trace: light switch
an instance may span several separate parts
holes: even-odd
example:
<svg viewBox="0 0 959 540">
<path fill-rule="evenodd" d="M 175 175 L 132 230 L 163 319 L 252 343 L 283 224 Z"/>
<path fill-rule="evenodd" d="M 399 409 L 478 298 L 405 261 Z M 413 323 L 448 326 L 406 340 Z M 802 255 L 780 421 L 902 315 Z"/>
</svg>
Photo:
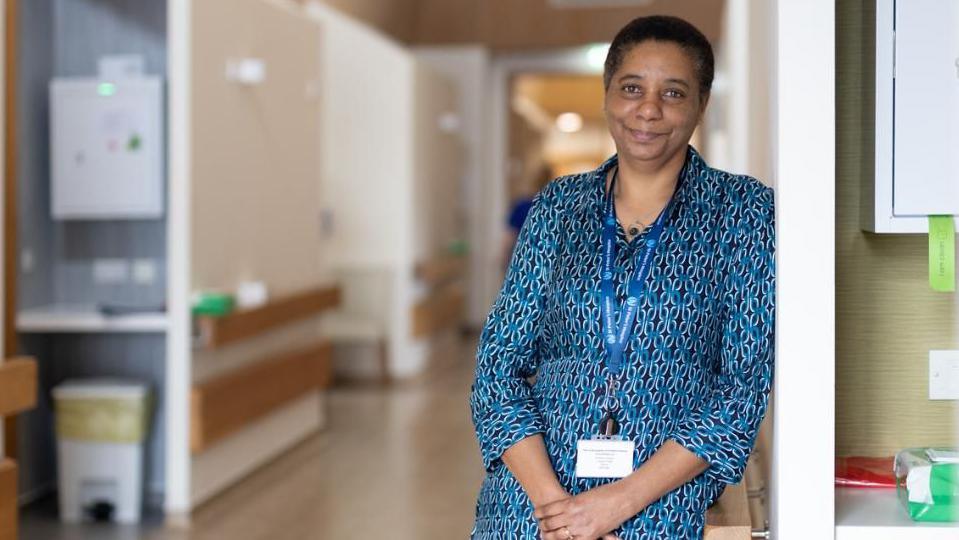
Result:
<svg viewBox="0 0 959 540">
<path fill-rule="evenodd" d="M 932 350 L 929 357 L 929 400 L 959 400 L 959 350 Z"/>
</svg>

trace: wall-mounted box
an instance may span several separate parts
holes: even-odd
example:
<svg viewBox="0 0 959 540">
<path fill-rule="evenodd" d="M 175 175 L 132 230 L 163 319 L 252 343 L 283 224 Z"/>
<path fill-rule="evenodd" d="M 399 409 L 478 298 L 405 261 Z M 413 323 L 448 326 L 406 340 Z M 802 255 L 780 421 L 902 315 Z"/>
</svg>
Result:
<svg viewBox="0 0 959 540">
<path fill-rule="evenodd" d="M 862 229 L 878 233 L 927 233 L 929 215 L 959 215 L 959 120 L 959 33 L 955 30 L 959 17 L 959 2 L 935 0 L 876 0 L 875 124 L 875 185 L 865 186 L 862 201 Z"/>
<path fill-rule="evenodd" d="M 143 219 L 160 218 L 163 214 L 163 96 L 161 79 L 154 76 L 113 81 L 83 78 L 53 79 L 50 84 L 51 194 L 51 212 L 54 219 Z"/>
</svg>

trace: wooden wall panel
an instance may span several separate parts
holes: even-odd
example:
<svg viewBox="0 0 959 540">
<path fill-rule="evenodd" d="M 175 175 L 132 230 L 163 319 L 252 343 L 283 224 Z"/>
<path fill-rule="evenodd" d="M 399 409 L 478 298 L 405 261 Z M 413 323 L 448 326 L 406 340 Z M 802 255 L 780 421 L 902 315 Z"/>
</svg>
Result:
<svg viewBox="0 0 959 540">
<path fill-rule="evenodd" d="M 648 6 L 624 8 L 560 9 L 551 7 L 546 0 L 419 0 L 413 42 L 419 44 L 481 43 L 498 50 L 508 50 L 574 46 L 598 42 L 609 42 L 620 28 L 635 17 L 653 14 L 665 14 L 683 17 L 693 23 L 715 44 L 719 40 L 723 6 L 723 0 L 653 0 Z"/>
<path fill-rule="evenodd" d="M 837 4 L 837 84 L 836 297 L 836 433 L 837 455 L 891 455 L 902 448 L 914 446 L 953 446 L 957 437 L 955 401 L 928 401 L 928 350 L 957 347 L 956 295 L 932 292 L 928 285 L 927 238 L 923 235 L 876 235 L 863 232 L 859 226 L 860 184 L 873 181 L 873 81 L 874 0 L 840 0 Z"/>
<path fill-rule="evenodd" d="M 17 111 L 17 79 L 18 53 L 17 40 L 18 0 L 5 0 L 3 7 L 2 35 L 3 47 L 3 92 L 2 101 L 3 147 L 2 215 L 0 219 L 2 226 L 2 286 L 2 342 L 0 346 L 0 357 L 15 354 L 17 347 L 15 320 L 17 307 L 17 236 L 17 191 L 16 187 L 17 169 L 17 114 L 11 114 L 7 111 Z M 17 456 L 17 418 L 2 418 L 3 442 L 0 455 Z"/>
<path fill-rule="evenodd" d="M 17 466 L 11 459 L 2 459 L 0 463 L 0 540 L 17 540 L 18 536 L 17 527 L 18 510 L 17 493 Z"/>
<path fill-rule="evenodd" d="M 311 391 L 328 386 L 331 381 L 330 356 L 331 348 L 328 343 L 323 342 L 314 346 L 288 353 L 241 368 L 233 372 L 194 385 L 191 397 L 191 452 L 198 453 L 270 413 Z"/>
<path fill-rule="evenodd" d="M 37 365 L 35 360 L 27 358 L 18 358 L 0 362 L 0 416 L 14 415 L 34 407 L 36 403 L 37 393 Z"/>
<path fill-rule="evenodd" d="M 361 20 L 393 38 L 403 42 L 408 42 L 412 40 L 416 16 L 417 0 L 323 0 L 323 2 L 357 19 Z"/>
</svg>

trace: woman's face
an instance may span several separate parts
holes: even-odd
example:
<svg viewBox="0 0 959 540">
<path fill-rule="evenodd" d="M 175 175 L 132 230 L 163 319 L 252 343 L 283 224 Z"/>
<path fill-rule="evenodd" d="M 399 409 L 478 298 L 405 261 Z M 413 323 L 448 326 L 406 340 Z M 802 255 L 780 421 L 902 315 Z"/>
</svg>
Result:
<svg viewBox="0 0 959 540">
<path fill-rule="evenodd" d="M 709 96 L 701 93 L 692 58 L 676 43 L 648 40 L 635 45 L 626 53 L 620 67 L 613 75 L 605 96 L 605 113 L 609 130 L 621 159 L 628 159 L 636 165 L 657 169 L 663 166 L 680 151 L 684 151 L 704 111 Z"/>
</svg>

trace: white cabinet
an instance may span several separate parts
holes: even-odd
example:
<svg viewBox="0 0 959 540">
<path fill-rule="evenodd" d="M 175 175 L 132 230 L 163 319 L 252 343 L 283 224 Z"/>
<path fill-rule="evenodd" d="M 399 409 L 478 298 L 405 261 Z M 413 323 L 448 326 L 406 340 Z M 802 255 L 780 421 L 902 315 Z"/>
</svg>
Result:
<svg viewBox="0 0 959 540">
<path fill-rule="evenodd" d="M 929 215 L 959 215 L 959 154 L 954 150 L 959 144 L 959 35 L 955 30 L 955 21 L 959 19 L 959 3 L 937 0 L 911 0 L 907 2 L 877 0 L 876 15 L 875 116 L 875 185 L 866 188 L 862 202 L 862 228 L 877 233 L 927 233 Z"/>
<path fill-rule="evenodd" d="M 162 82 L 157 76 L 119 81 L 110 81 L 94 79 L 54 79 L 50 85 L 52 216 L 56 219 L 141 219 L 158 218 L 163 215 L 163 159 Z"/>
</svg>

